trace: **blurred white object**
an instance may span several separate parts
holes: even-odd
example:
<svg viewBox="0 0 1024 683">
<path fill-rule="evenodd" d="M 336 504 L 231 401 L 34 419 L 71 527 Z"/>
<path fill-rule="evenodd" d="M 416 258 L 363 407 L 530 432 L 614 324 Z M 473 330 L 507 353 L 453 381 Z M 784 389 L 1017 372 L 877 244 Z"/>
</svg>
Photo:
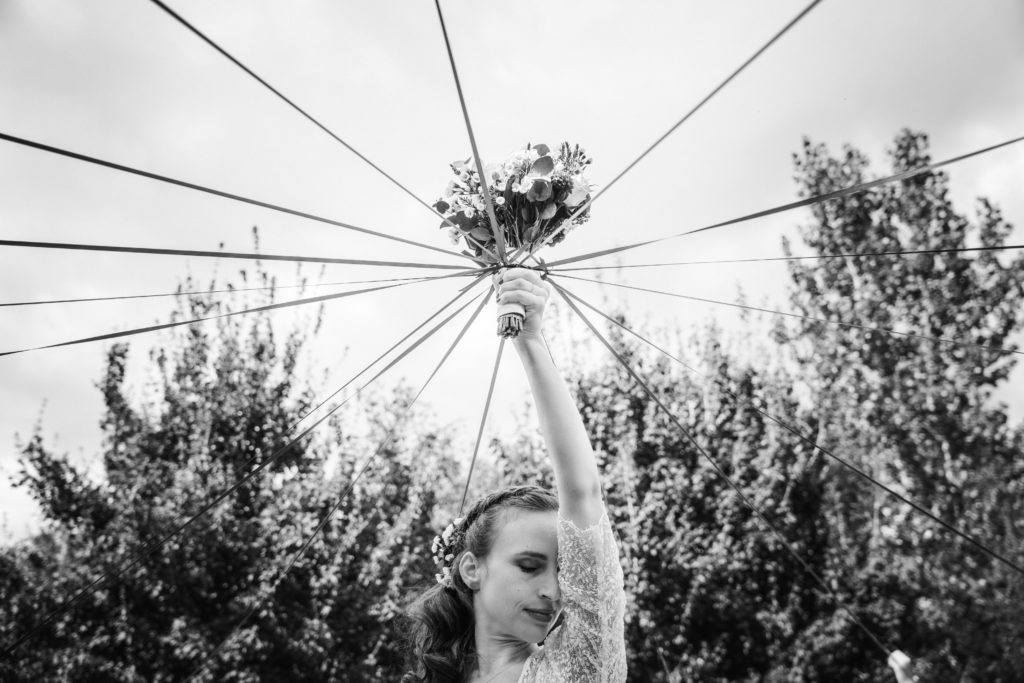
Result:
<svg viewBox="0 0 1024 683">
<path fill-rule="evenodd" d="M 911 666 L 911 658 L 900 650 L 895 650 L 889 655 L 887 663 L 893 669 L 898 683 L 914 683 L 915 680 L 911 673 L 910 664 Z"/>
</svg>

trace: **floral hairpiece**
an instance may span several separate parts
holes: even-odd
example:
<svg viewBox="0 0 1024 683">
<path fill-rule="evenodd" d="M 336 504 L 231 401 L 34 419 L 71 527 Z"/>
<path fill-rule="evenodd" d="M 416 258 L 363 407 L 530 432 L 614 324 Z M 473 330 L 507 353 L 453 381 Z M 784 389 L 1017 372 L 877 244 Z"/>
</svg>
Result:
<svg viewBox="0 0 1024 683">
<path fill-rule="evenodd" d="M 465 516 L 453 520 L 440 535 L 434 537 L 431 548 L 434 562 L 438 569 L 435 578 L 438 584 L 448 587 L 453 587 L 452 565 L 456 556 L 461 550 L 466 530 L 462 526 L 465 521 Z"/>
</svg>

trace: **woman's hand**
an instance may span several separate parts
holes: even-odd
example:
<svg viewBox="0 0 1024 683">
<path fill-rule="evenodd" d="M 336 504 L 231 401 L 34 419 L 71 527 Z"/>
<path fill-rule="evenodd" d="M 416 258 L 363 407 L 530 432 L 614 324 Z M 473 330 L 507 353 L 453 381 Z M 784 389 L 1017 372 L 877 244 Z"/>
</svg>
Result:
<svg viewBox="0 0 1024 683">
<path fill-rule="evenodd" d="M 525 319 L 518 338 L 523 340 L 540 339 L 542 335 L 543 316 L 550 293 L 549 285 L 541 277 L 537 271 L 524 268 L 510 268 L 494 275 L 494 281 L 497 292 L 497 300 L 499 304 L 510 303 L 518 303 L 525 308 Z"/>
</svg>

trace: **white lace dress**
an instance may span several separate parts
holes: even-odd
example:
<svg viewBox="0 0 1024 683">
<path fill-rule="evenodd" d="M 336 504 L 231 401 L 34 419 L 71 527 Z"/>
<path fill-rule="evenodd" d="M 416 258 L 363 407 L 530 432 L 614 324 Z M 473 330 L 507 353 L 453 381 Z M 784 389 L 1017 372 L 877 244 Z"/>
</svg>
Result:
<svg viewBox="0 0 1024 683">
<path fill-rule="evenodd" d="M 564 619 L 548 635 L 542 648 L 528 658 L 519 679 L 519 683 L 623 683 L 626 679 L 626 659 L 624 633 L 625 599 L 623 573 L 619 562 L 618 549 L 606 510 L 591 528 L 581 530 L 574 523 L 559 516 L 557 528 L 559 579 Z"/>
</svg>

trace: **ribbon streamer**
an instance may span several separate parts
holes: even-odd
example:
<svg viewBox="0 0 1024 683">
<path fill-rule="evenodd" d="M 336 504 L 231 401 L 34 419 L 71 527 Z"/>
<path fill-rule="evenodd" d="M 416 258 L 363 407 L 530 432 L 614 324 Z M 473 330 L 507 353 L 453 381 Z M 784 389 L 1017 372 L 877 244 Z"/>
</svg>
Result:
<svg viewBox="0 0 1024 683">
<path fill-rule="evenodd" d="M 401 283 L 345 292 L 335 293 L 300 299 L 287 302 L 283 302 L 187 320 L 160 324 L 66 341 L 57 343 L 9 351 L 0 352 L 0 357 L 48 349 L 99 341 L 114 339 L 191 324 L 239 315 L 273 310 L 343 298 L 360 294 L 405 286 L 412 283 Z M 455 276 L 454 275 L 431 278 L 437 280 Z"/>
<path fill-rule="evenodd" d="M 0 140 L 6 141 L 62 156 L 167 183 L 232 200 L 339 227 L 411 245 L 463 259 L 468 258 L 463 254 L 436 247 L 413 240 L 406 239 L 305 212 L 200 185 L 78 153 L 0 132 Z"/>
<path fill-rule="evenodd" d="M 306 262 L 328 264 L 399 267 L 432 269 L 461 270 L 468 272 L 465 266 L 411 262 L 372 260 L 256 253 L 194 250 L 162 248 L 51 242 L 0 239 L 0 246 L 68 250 L 92 251 L 197 257 L 296 262 Z"/>
<path fill-rule="evenodd" d="M 507 263 L 506 249 L 503 233 L 498 224 L 479 152 L 469 116 L 454 58 L 443 14 L 439 0 L 435 0 L 435 3 L 450 64 L 470 142 L 482 193 L 484 197 L 486 209 L 495 239 L 499 259 L 502 264 Z"/>
<path fill-rule="evenodd" d="M 1024 568 L 997 551 L 993 550 L 981 542 L 875 478 L 852 463 L 820 445 L 809 436 L 758 407 L 751 401 L 742 399 L 720 382 L 710 378 L 712 382 L 741 405 L 749 407 L 805 443 L 863 479 L 884 491 L 898 500 L 999 562 L 1023 575 Z M 598 309 L 575 294 L 562 287 L 563 296 L 567 295 L 600 315 L 607 320 L 682 366 L 691 372 L 707 379 L 707 375 L 697 370 L 645 337 Z"/>
<path fill-rule="evenodd" d="M 740 223 L 827 201 L 844 197 L 871 189 L 878 186 L 912 178 L 952 164 L 1014 144 L 1024 140 L 1024 135 L 985 148 L 881 178 L 830 192 L 796 201 L 699 228 L 655 239 L 589 253 L 548 263 L 549 268 L 591 259 L 673 239 Z"/>
<path fill-rule="evenodd" d="M 688 112 L 644 151 L 624 169 L 617 174 L 611 181 L 574 212 L 581 213 L 586 210 L 603 194 L 667 138 L 752 63 L 819 4 L 821 0 L 815 0 L 807 6 L 750 57 L 736 69 Z M 569 223 L 564 223 L 561 227 L 541 242 L 537 249 L 541 248 L 557 235 L 564 231 Z"/>
<path fill-rule="evenodd" d="M 934 337 L 873 326 L 801 315 L 794 313 L 692 296 L 612 282 L 607 282 L 567 275 L 561 275 L 560 277 L 598 284 L 606 285 L 658 294 L 683 299 L 759 312 L 811 321 L 829 325 L 839 326 L 922 340 L 937 343 L 942 343 L 984 350 L 1001 354 L 1009 354 L 1024 355 L 1024 352 L 1004 347 L 978 344 L 939 337 Z"/>
<path fill-rule="evenodd" d="M 501 337 L 499 343 L 488 390 L 480 422 L 470 465 L 457 516 L 461 516 L 465 505 L 481 441 L 491 402 L 505 342 L 505 338 Z"/>
<path fill-rule="evenodd" d="M 361 371 L 355 375 L 347 382 L 314 407 L 298 418 L 288 429 L 291 430 L 322 407 L 369 369 L 406 341 L 469 291 L 474 286 L 482 280 L 487 275 L 481 275 L 468 285 L 460 290 L 452 299 L 425 319 L 416 327 L 373 360 Z"/>
<path fill-rule="evenodd" d="M 868 252 L 775 257 L 757 257 L 751 258 L 707 260 L 637 264 L 627 264 L 596 266 L 583 266 L 571 268 L 551 268 L 550 272 L 558 273 L 597 270 L 645 268 L 677 266 L 733 264 L 763 262 L 845 259 L 874 257 L 949 254 L 975 252 L 987 252 L 1024 249 L 1024 244 L 996 246 L 954 248 L 946 249 L 929 249 L 898 251 Z"/>
<path fill-rule="evenodd" d="M 552 286 L 556 289 L 569 306 L 641 388 L 647 393 L 650 398 L 663 413 L 698 451 L 714 470 L 737 495 L 744 504 L 750 509 L 767 530 L 780 540 L 789 553 L 801 566 L 832 598 L 838 608 L 846 614 L 853 624 L 859 627 L 874 644 L 888 656 L 889 651 L 883 644 L 842 601 L 835 590 L 826 583 L 820 576 L 796 551 L 785 536 L 771 523 L 742 490 L 725 472 L 696 439 L 668 409 L 657 395 L 626 361 L 578 308 L 557 283 L 552 282 Z"/>
<path fill-rule="evenodd" d="M 385 282 L 408 282 L 428 280 L 432 278 L 412 277 L 408 278 L 395 278 L 334 282 L 307 283 L 290 285 L 276 285 L 260 287 L 249 287 L 202 290 L 193 290 L 148 294 L 58 299 L 0 303 L 0 307 L 10 307 L 73 303 L 101 302 L 153 298 L 206 295 L 242 292 L 263 291 L 282 289 L 296 289 L 378 283 Z"/>
</svg>

